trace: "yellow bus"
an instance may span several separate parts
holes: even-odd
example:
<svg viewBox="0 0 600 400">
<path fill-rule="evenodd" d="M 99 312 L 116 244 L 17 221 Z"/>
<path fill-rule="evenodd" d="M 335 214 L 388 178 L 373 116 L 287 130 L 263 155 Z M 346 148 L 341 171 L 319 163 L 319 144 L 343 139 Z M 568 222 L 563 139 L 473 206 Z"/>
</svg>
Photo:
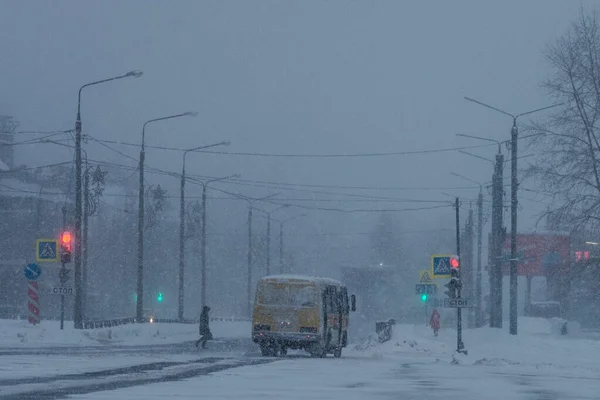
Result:
<svg viewBox="0 0 600 400">
<path fill-rule="evenodd" d="M 263 356 L 287 355 L 287 349 L 303 349 L 309 352 L 312 357 L 324 357 L 331 353 L 336 357 L 341 357 L 343 347 L 347 347 L 348 335 L 349 312 L 356 309 L 355 295 L 349 296 L 347 288 L 341 283 L 332 279 L 307 276 L 283 275 L 274 275 L 262 278 L 258 283 L 255 299 L 252 322 L 252 337 L 254 342 L 259 344 Z"/>
</svg>

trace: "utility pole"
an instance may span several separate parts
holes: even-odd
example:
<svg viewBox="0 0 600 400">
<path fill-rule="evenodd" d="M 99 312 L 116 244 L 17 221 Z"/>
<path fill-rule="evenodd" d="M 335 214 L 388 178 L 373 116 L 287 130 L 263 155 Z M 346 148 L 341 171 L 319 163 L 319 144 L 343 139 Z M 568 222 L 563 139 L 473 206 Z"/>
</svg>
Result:
<svg viewBox="0 0 600 400">
<path fill-rule="evenodd" d="M 248 243 L 247 266 L 247 308 L 248 316 L 251 317 L 252 315 L 252 300 L 251 296 L 252 290 L 252 237 L 252 204 L 250 204 L 248 212 Z"/>
<path fill-rule="evenodd" d="M 79 91 L 78 109 L 75 128 L 75 172 L 76 176 L 75 181 L 76 188 L 75 209 L 75 223 L 74 238 L 75 242 L 74 255 L 74 284 L 75 288 L 74 311 L 74 325 L 75 329 L 83 329 L 82 316 L 82 273 L 81 269 L 82 235 L 82 187 L 81 183 L 82 167 L 82 161 L 81 136 L 82 126 L 80 110 L 80 100 L 82 87 Z M 62 316 L 64 313 L 64 295 L 61 295 L 61 330 L 62 328 Z"/>
<path fill-rule="evenodd" d="M 183 170 L 182 171 L 180 186 L 180 221 L 179 244 L 179 264 L 178 287 L 178 320 L 183 323 L 184 313 L 184 275 L 185 265 L 184 260 L 185 226 L 185 160 L 186 152 L 184 152 Z"/>
<path fill-rule="evenodd" d="M 470 207 L 467 221 L 465 235 L 466 243 L 465 245 L 466 253 L 464 258 L 466 262 L 464 264 L 466 268 L 461 268 L 461 282 L 463 282 L 463 287 L 466 287 L 465 296 L 469 298 L 473 298 L 474 292 L 474 266 L 473 252 L 474 248 L 473 244 L 474 242 L 474 224 L 473 209 Z M 474 317 L 472 309 L 467 309 L 468 319 L 468 327 L 471 328 L 474 326 Z"/>
<path fill-rule="evenodd" d="M 202 198 L 202 211 L 201 218 L 202 222 L 201 231 L 201 258 L 202 262 L 201 267 L 201 310 L 206 304 L 206 264 L 206 185 L 207 184 L 203 185 Z"/>
<path fill-rule="evenodd" d="M 87 288 L 88 272 L 88 235 L 89 229 L 88 225 L 89 207 L 89 166 L 87 162 L 87 154 L 86 156 L 86 166 L 84 174 L 84 190 L 83 213 L 83 232 L 82 253 L 83 257 L 82 268 L 82 316 L 86 319 L 87 296 L 88 286 Z"/>
<path fill-rule="evenodd" d="M 270 275 L 270 251 L 271 231 L 271 215 L 272 214 L 268 213 L 267 220 L 268 220 L 267 225 L 267 246 L 266 253 L 267 251 L 266 258 L 266 276 Z"/>
<path fill-rule="evenodd" d="M 492 264 L 490 268 L 491 281 L 490 296 L 490 327 L 498 328 L 502 328 L 503 322 L 503 309 L 502 305 L 503 289 L 502 252 L 504 240 L 503 215 L 503 174 L 504 156 L 499 151 L 496 157 L 496 163 L 494 169 L 492 189 L 492 246 L 491 250 L 492 256 Z"/>
<path fill-rule="evenodd" d="M 249 317 L 253 316 L 252 315 L 252 263 L 253 263 L 252 256 L 253 249 L 252 232 L 253 204 L 257 201 L 263 201 L 271 198 L 276 196 L 278 194 L 273 194 L 261 198 L 255 199 L 247 199 L 249 208 L 248 209 L 248 243 L 247 266 L 247 312 Z"/>
<path fill-rule="evenodd" d="M 483 220 L 482 216 L 483 200 L 482 188 L 480 186 L 480 191 L 478 196 L 477 205 L 478 218 L 477 257 L 476 289 L 476 306 L 475 310 L 476 314 L 475 322 L 477 327 L 481 327 L 483 325 L 482 322 L 482 230 Z"/>
<path fill-rule="evenodd" d="M 511 335 L 517 335 L 517 319 L 518 315 L 517 302 L 518 277 L 517 254 L 517 208 L 518 204 L 517 193 L 518 188 L 517 175 L 517 149 L 518 129 L 516 123 L 516 116 L 513 119 L 513 126 L 511 130 L 511 248 L 510 271 L 510 316 L 509 331 Z"/>
<path fill-rule="evenodd" d="M 280 270 L 280 274 L 283 274 L 284 272 L 283 250 L 283 222 L 280 222 L 279 242 L 279 252 Z"/>
</svg>

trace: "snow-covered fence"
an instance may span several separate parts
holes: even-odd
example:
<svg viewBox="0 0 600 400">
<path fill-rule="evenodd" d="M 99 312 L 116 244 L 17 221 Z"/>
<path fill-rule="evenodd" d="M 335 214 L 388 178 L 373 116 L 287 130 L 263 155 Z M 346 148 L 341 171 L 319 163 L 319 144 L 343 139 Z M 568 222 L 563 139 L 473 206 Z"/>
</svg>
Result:
<svg viewBox="0 0 600 400">
<path fill-rule="evenodd" d="M 104 328 L 136 323 L 172 323 L 195 324 L 199 323 L 199 319 L 185 319 L 181 321 L 177 319 L 167 319 L 148 317 L 141 321 L 139 321 L 134 317 L 128 317 L 126 318 L 121 318 L 104 320 L 86 321 L 82 324 L 84 329 L 95 329 Z M 250 322 L 251 320 L 247 318 L 229 317 L 211 317 L 210 321 L 227 322 Z M 16 315 L 11 319 L 27 319 L 28 315 Z M 40 318 L 43 320 L 56 320 L 56 318 Z"/>
</svg>

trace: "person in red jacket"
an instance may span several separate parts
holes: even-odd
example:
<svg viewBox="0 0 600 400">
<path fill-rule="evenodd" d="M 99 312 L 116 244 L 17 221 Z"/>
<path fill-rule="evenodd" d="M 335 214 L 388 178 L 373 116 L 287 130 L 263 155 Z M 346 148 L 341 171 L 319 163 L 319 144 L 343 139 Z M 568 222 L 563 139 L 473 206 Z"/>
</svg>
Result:
<svg viewBox="0 0 600 400">
<path fill-rule="evenodd" d="M 439 312 L 435 309 L 434 309 L 431 316 L 430 321 L 430 325 L 436 337 L 438 336 L 438 332 L 440 328 L 440 320 L 441 318 Z"/>
</svg>

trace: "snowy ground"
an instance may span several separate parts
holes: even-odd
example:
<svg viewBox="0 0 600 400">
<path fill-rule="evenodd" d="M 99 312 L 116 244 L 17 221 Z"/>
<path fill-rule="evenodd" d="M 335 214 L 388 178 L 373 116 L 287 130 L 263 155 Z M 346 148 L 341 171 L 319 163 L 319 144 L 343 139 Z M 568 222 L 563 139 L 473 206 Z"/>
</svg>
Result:
<svg viewBox="0 0 600 400">
<path fill-rule="evenodd" d="M 250 400 L 263 398 L 344 400 L 361 399 L 503 399 L 600 399 L 600 342 L 574 332 L 563 337 L 550 322 L 542 319 L 520 319 L 518 337 L 508 335 L 506 328 L 500 331 L 487 328 L 464 331 L 464 341 L 469 355 L 455 355 L 456 331 L 444 328 L 436 339 L 425 326 L 395 325 L 393 339 L 382 345 L 373 337 L 358 341 L 345 350 L 343 358 L 313 359 L 298 351 L 283 359 L 261 358 L 256 347 L 249 339 L 249 325 L 237 327 L 231 323 L 213 324 L 216 333 L 220 328 L 227 337 L 210 343 L 208 351 L 198 351 L 190 341 L 196 338 L 196 332 L 184 326 L 138 326 L 113 328 L 114 343 L 103 345 L 99 352 L 97 339 L 80 355 L 3 355 L 0 347 L 0 399 L 49 398 L 92 399 L 233 399 L 242 398 Z M 45 352 L 42 344 L 57 343 L 49 334 L 40 341 L 20 343 Z M 167 339 L 152 335 L 154 328 L 174 337 Z M 164 343 L 181 338 L 183 343 L 169 345 Z M 79 332 L 70 332 L 76 340 L 82 340 Z M 124 354 L 123 348 L 132 348 L 132 353 Z"/>
<path fill-rule="evenodd" d="M 190 398 L 230 399 L 235 398 L 256 399 L 263 398 L 352 400 L 377 398 L 398 399 L 519 399 L 600 399 L 600 341 L 557 335 L 550 323 L 540 319 L 521 319 L 519 336 L 509 336 L 506 329 L 501 331 L 484 328 L 465 332 L 464 341 L 468 350 L 468 355 L 455 356 L 456 335 L 453 329 L 443 330 L 438 338 L 434 338 L 428 328 L 406 325 L 396 325 L 393 339 L 382 345 L 372 338 L 356 344 L 346 352 L 342 359 L 313 359 L 301 357 L 283 360 L 264 365 L 231 369 L 183 381 L 86 394 L 72 397 L 76 399 L 139 399 Z"/>
</svg>

